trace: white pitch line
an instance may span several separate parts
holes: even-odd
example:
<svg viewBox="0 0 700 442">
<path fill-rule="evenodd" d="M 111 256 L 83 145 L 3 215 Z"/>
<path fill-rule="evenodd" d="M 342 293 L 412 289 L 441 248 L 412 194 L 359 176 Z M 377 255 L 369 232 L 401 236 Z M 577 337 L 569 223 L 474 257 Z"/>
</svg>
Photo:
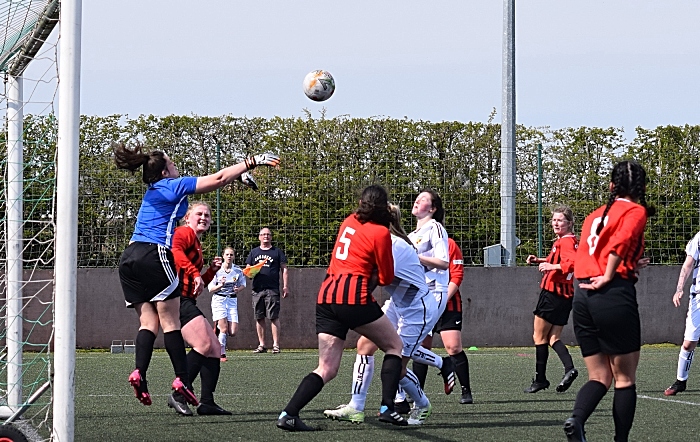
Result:
<svg viewBox="0 0 700 442">
<path fill-rule="evenodd" d="M 666 402 L 678 403 L 686 405 L 691 405 L 700 406 L 700 403 L 678 400 L 647 396 L 643 395 L 639 395 L 636 397 L 643 399 L 648 399 Z"/>
</svg>

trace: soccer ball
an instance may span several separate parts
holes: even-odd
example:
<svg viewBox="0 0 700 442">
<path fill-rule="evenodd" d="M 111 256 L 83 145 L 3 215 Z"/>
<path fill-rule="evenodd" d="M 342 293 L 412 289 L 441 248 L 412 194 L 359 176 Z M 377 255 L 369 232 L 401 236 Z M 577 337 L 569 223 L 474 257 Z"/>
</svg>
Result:
<svg viewBox="0 0 700 442">
<path fill-rule="evenodd" d="M 322 70 L 315 70 L 306 75 L 303 82 L 303 87 L 305 95 L 313 101 L 324 101 L 330 98 L 333 94 L 335 90 L 335 82 L 332 76 L 329 72 Z"/>
</svg>

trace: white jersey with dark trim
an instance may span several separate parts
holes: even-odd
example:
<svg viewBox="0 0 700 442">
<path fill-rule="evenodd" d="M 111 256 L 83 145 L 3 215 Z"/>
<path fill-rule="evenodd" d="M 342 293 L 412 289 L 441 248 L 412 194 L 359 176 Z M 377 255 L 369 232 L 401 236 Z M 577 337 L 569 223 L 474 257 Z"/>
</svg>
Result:
<svg viewBox="0 0 700 442">
<path fill-rule="evenodd" d="M 420 256 L 438 258 L 449 265 L 449 256 L 448 235 L 441 223 L 431 219 L 421 227 L 415 230 L 408 235 Z M 448 270 L 429 269 L 424 267 L 425 278 L 429 288 L 435 291 L 446 291 L 449 283 L 449 274 Z"/>
<path fill-rule="evenodd" d="M 700 279 L 698 278 L 699 274 L 698 270 L 700 266 L 700 231 L 688 242 L 685 251 L 688 256 L 692 256 L 694 260 L 693 273 L 693 277 L 692 284 L 690 288 L 690 293 L 693 295 L 698 295 L 700 288 Z"/>
<path fill-rule="evenodd" d="M 424 269 L 420 262 L 415 249 L 402 238 L 391 234 L 392 246 L 392 251 L 394 262 L 394 278 L 392 282 L 383 288 L 391 295 L 392 300 L 397 307 L 403 308 L 407 307 L 417 300 L 425 296 L 429 293 L 425 278 Z"/>
</svg>

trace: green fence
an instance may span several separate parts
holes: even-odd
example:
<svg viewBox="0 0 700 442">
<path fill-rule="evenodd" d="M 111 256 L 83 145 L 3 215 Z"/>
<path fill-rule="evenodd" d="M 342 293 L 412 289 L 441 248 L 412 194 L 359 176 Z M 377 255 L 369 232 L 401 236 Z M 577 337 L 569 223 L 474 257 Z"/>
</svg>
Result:
<svg viewBox="0 0 700 442">
<path fill-rule="evenodd" d="M 409 212 L 416 194 L 425 187 L 435 188 L 445 199 L 447 230 L 462 247 L 467 265 L 483 265 L 483 247 L 500 242 L 500 125 L 493 123 L 430 122 L 401 119 L 311 118 L 259 118 L 180 116 L 141 116 L 135 119 L 119 115 L 104 117 L 84 116 L 81 124 L 79 235 L 79 267 L 114 267 L 131 234 L 144 188 L 139 176 L 114 168 L 109 144 L 114 140 L 141 139 L 149 146 L 168 152 L 183 175 L 202 175 L 215 172 L 218 148 L 222 165 L 231 164 L 250 154 L 268 151 L 278 153 L 283 161 L 279 170 L 260 168 L 253 171 L 261 190 L 257 193 L 236 184 L 224 188 L 220 195 L 220 242 L 235 247 L 239 263 L 257 243 L 257 233 L 263 224 L 272 227 L 275 243 L 285 250 L 292 266 L 326 266 L 339 224 L 355 206 L 360 190 L 369 183 L 381 183 L 388 188 L 392 200 L 402 206 L 407 231 L 414 224 Z M 700 188 L 700 126 L 638 128 L 634 139 L 626 140 L 621 129 L 581 128 L 550 129 L 517 127 L 517 172 L 516 235 L 523 242 L 517 249 L 518 262 L 538 250 L 537 171 L 537 145 L 542 144 L 543 249 L 546 253 L 553 239 L 549 225 L 550 207 L 560 202 L 574 207 L 578 228 L 584 216 L 606 200 L 611 165 L 620 158 L 632 158 L 641 162 L 649 172 L 648 201 L 659 209 L 656 217 L 650 219 L 646 233 L 647 253 L 655 264 L 677 264 L 683 262 L 685 244 L 699 228 Z M 26 117 L 27 141 L 48 124 L 53 124 L 51 118 Z M 217 235 L 209 233 L 204 242 L 206 257 L 216 253 Z M 28 157 L 25 176 L 46 174 L 45 168 L 35 170 L 34 155 Z M 201 197 L 215 206 L 215 193 Z M 54 157 L 49 149 L 41 157 Z"/>
</svg>

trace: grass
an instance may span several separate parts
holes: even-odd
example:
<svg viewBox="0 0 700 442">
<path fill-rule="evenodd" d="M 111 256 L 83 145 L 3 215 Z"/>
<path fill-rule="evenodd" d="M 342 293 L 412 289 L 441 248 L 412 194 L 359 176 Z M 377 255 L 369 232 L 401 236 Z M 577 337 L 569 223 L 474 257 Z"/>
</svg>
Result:
<svg viewBox="0 0 700 442">
<path fill-rule="evenodd" d="M 368 399 L 365 423 L 360 425 L 323 419 L 322 410 L 348 402 L 354 352 L 345 352 L 339 375 L 300 413 L 305 422 L 322 430 L 314 433 L 287 433 L 277 429 L 273 423 L 303 377 L 317 366 L 316 351 L 285 351 L 279 355 L 230 352 L 229 361 L 223 364 L 216 399 L 219 404 L 234 413 L 228 417 L 178 416 L 166 404 L 172 372 L 166 352 L 156 352 L 148 374 L 153 406 L 145 407 L 138 403 L 126 380 L 133 366 L 133 355 L 79 352 L 77 356 L 75 441 L 207 441 L 216 440 L 275 441 L 279 440 L 318 441 L 414 440 L 431 441 L 538 441 L 565 440 L 561 424 L 570 414 L 577 390 L 585 382 L 587 374 L 577 348 L 570 349 L 581 374 L 569 392 L 559 394 L 553 390 L 563 371 L 555 353 L 550 351 L 548 376 L 553 385 L 550 389 L 532 395 L 521 392 L 529 384 L 534 368 L 534 352 L 532 348 L 491 348 L 468 352 L 475 403 L 471 405 L 458 405 L 458 391 L 448 396 L 442 393 L 441 379 L 434 368 L 429 372 L 426 391 L 433 405 L 433 414 L 422 427 L 398 428 L 379 423 L 373 415 L 379 404 L 379 369 L 382 357 L 378 355 L 375 377 Z M 661 392 L 674 380 L 679 347 L 668 345 L 643 347 L 637 382 L 638 402 L 631 440 L 646 441 L 700 440 L 700 428 L 693 423 L 700 413 L 700 389 L 693 388 L 692 375 L 689 391 L 667 399 Z M 588 440 L 613 440 L 612 390 L 602 401 L 586 426 Z"/>
</svg>

